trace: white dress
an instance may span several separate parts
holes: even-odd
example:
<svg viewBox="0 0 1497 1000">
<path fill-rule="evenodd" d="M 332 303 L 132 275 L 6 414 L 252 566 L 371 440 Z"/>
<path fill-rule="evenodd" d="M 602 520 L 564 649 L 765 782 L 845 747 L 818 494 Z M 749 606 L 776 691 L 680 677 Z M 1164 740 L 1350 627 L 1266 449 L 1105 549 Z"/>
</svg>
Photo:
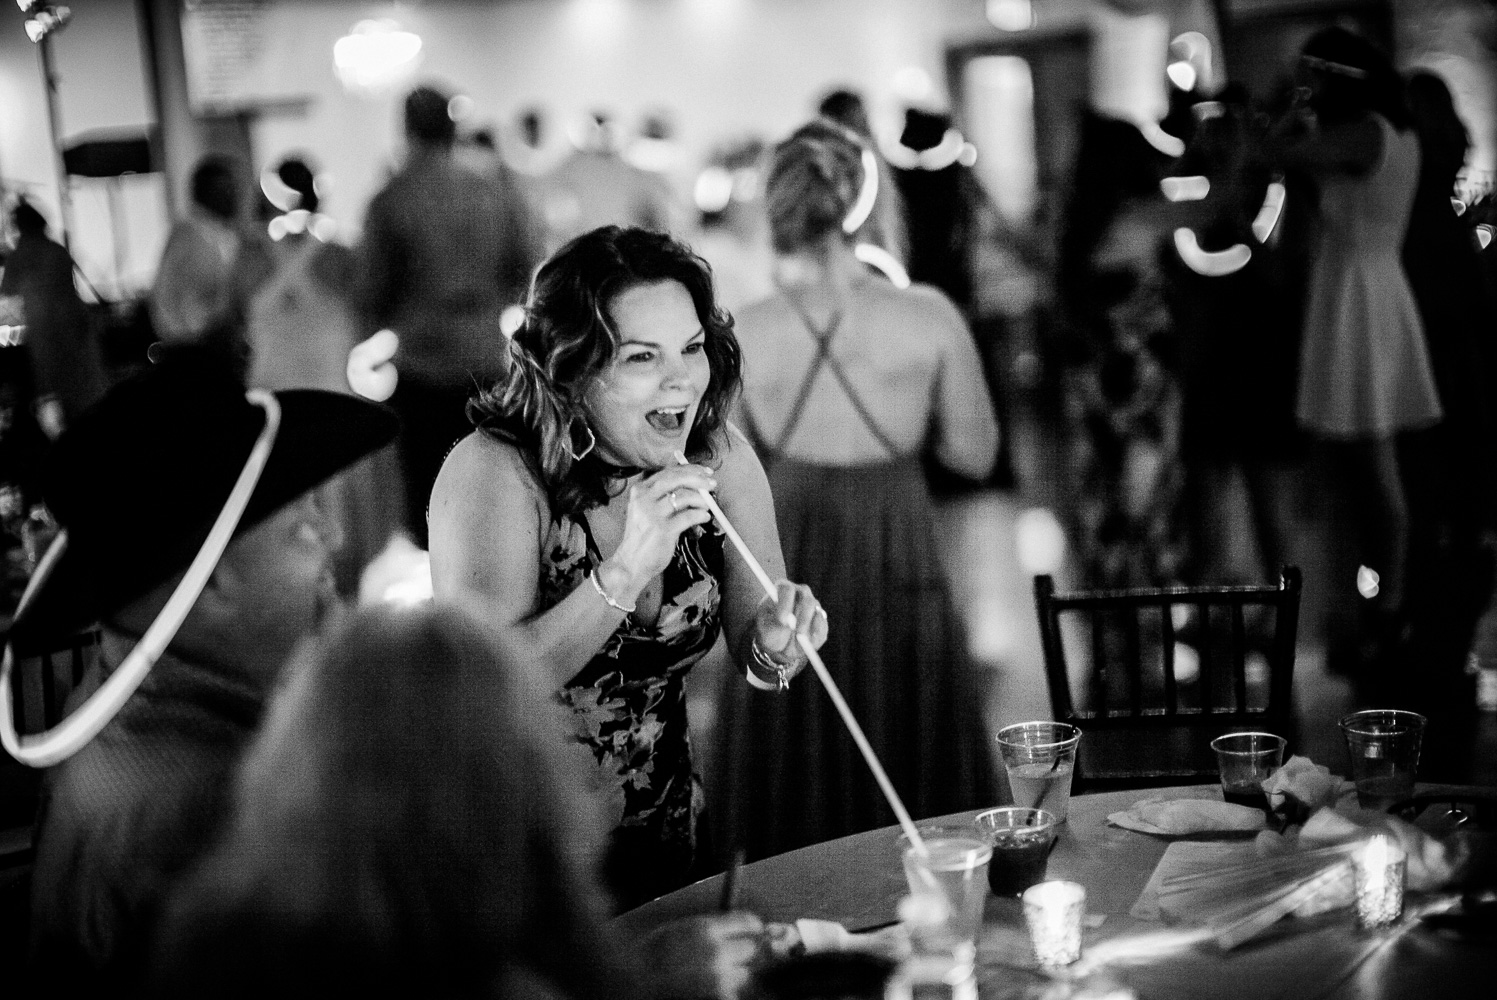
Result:
<svg viewBox="0 0 1497 1000">
<path fill-rule="evenodd" d="M 1443 417 L 1420 318 L 1401 261 L 1402 244 L 1418 179 L 1420 160 L 1417 133 L 1397 131 L 1385 118 L 1374 116 L 1383 134 L 1383 152 L 1366 175 L 1327 178 L 1321 190 L 1322 229 L 1315 254 L 1304 323 L 1296 414 L 1302 427 L 1322 437 L 1340 439 L 1378 438 L 1434 425 Z"/>
</svg>

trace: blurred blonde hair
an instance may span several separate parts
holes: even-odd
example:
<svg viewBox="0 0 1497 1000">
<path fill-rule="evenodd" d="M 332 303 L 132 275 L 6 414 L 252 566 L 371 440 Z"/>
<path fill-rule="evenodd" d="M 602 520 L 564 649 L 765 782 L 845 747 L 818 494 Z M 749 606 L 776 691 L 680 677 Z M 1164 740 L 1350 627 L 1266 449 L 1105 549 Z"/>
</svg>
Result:
<svg viewBox="0 0 1497 1000">
<path fill-rule="evenodd" d="M 774 249 L 783 254 L 818 246 L 832 232 L 842 233 L 842 222 L 857 200 L 863 183 L 863 141 L 849 130 L 826 118 L 818 118 L 802 126 L 773 150 L 766 190 L 766 204 Z"/>
</svg>

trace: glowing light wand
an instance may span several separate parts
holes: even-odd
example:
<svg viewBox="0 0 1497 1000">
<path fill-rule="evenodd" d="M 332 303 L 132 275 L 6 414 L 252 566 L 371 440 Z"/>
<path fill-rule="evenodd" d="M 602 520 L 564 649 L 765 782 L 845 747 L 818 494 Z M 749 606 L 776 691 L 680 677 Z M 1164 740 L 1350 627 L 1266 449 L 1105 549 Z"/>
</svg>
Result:
<svg viewBox="0 0 1497 1000">
<path fill-rule="evenodd" d="M 815 673 L 832 701 L 911 844 L 920 856 L 928 855 L 927 849 L 909 814 L 852 712 L 816 650 L 805 636 L 797 632 L 795 637 Z M 757 560 L 711 494 L 704 489 L 698 489 L 710 510 L 770 599 L 778 600 L 777 586 Z M 678 452 L 674 455 L 680 465 L 690 464 L 682 453 Z"/>
</svg>

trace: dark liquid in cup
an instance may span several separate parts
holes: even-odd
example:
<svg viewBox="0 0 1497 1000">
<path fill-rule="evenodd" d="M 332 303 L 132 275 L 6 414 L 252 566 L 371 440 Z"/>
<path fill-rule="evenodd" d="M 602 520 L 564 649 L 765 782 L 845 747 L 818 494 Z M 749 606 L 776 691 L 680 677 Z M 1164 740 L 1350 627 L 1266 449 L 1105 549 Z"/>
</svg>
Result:
<svg viewBox="0 0 1497 1000">
<path fill-rule="evenodd" d="M 1266 794 L 1261 789 L 1245 789 L 1223 790 L 1223 796 L 1225 801 L 1261 810 L 1266 815 L 1270 814 L 1270 808 Z"/>
<path fill-rule="evenodd" d="M 989 867 L 989 881 L 992 892 L 998 895 L 1018 895 L 1028 888 L 1044 880 L 1047 860 L 1052 844 L 1052 840 L 1042 840 L 1034 843 L 1003 845 L 995 845 Z"/>
</svg>

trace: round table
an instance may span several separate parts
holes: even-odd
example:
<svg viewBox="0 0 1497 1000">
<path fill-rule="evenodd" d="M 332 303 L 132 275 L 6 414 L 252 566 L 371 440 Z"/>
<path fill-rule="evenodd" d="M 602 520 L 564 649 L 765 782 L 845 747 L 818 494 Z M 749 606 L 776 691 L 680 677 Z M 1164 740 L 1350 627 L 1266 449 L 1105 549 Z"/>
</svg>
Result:
<svg viewBox="0 0 1497 1000">
<path fill-rule="evenodd" d="M 1349 911 L 1343 910 L 1278 928 L 1228 953 L 1204 943 L 1110 967 L 1108 973 L 1146 1000 L 1213 998 L 1411 997 L 1469 989 L 1486 994 L 1497 971 L 1497 949 L 1486 943 L 1450 939 L 1411 922 L 1382 935 L 1356 931 Z M 897 845 L 898 826 L 822 843 L 747 865 L 739 873 L 738 905 L 770 922 L 814 918 L 836 921 L 856 932 L 892 922 L 898 900 L 908 892 Z M 1086 946 L 1167 928 L 1163 924 L 1129 915 L 1170 841 L 1108 825 L 1106 817 L 1142 798 L 1221 797 L 1216 785 L 1175 788 L 1127 791 L 1074 797 L 1048 866 L 1047 878 L 1076 881 L 1087 887 L 1087 914 L 1105 919 L 1086 934 Z M 988 896 L 979 948 L 980 986 L 983 999 L 1037 996 L 1050 981 L 1022 960 L 1023 922 L 1018 900 Z M 715 876 L 620 915 L 614 923 L 624 934 L 640 934 L 670 919 L 716 910 L 724 876 Z M 976 811 L 941 818 L 932 822 L 968 822 Z M 1444 792 L 1449 786 L 1421 786 Z"/>
</svg>

